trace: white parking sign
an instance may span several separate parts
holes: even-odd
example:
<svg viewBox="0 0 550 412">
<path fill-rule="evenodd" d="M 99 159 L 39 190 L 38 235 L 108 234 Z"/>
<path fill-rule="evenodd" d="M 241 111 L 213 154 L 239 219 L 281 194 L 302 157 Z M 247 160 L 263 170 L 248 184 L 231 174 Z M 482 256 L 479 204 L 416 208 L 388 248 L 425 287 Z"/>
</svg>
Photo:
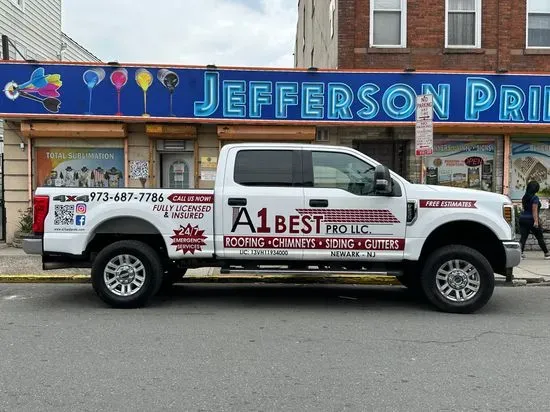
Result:
<svg viewBox="0 0 550 412">
<path fill-rule="evenodd" d="M 425 94 L 417 96 L 416 103 L 416 113 L 415 136 L 415 152 L 417 156 L 422 156 L 431 155 L 433 152 L 433 95 L 429 94 Z"/>
</svg>

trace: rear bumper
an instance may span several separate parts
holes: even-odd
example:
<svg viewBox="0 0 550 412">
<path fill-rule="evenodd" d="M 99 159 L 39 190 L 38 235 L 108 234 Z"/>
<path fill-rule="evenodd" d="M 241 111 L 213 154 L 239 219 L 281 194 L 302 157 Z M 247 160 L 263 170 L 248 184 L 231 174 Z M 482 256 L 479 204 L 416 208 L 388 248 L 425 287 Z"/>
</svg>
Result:
<svg viewBox="0 0 550 412">
<path fill-rule="evenodd" d="M 503 242 L 506 258 L 506 268 L 512 268 L 519 265 L 521 261 L 521 247 L 519 242 L 513 241 Z"/>
<path fill-rule="evenodd" d="M 43 249 L 43 241 L 41 237 L 36 237 L 38 238 L 27 238 L 23 239 L 22 246 L 23 249 L 26 254 L 33 255 L 42 255 Z"/>
</svg>

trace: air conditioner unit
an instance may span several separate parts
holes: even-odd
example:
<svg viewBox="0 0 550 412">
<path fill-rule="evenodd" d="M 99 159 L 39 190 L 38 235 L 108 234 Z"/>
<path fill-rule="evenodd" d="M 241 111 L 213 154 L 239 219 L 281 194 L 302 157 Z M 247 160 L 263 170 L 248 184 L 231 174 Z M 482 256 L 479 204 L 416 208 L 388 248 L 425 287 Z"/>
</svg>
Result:
<svg viewBox="0 0 550 412">
<path fill-rule="evenodd" d="M 327 129 L 317 129 L 316 134 L 316 141 L 319 142 L 328 142 L 329 140 L 329 130 Z"/>
<path fill-rule="evenodd" d="M 162 152 L 180 152 L 187 151 L 187 147 L 186 140 L 158 140 L 156 145 L 157 151 Z"/>
</svg>

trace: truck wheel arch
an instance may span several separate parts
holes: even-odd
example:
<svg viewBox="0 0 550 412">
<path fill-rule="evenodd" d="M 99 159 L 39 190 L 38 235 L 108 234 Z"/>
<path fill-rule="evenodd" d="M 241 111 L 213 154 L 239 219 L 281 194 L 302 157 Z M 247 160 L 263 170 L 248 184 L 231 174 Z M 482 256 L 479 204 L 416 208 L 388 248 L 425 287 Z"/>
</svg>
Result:
<svg viewBox="0 0 550 412">
<path fill-rule="evenodd" d="M 122 239 L 129 240 L 139 240 L 147 244 L 156 249 L 161 246 L 166 250 L 166 245 L 161 233 L 153 224 L 142 218 L 133 216 L 119 216 L 112 218 L 108 218 L 102 221 L 91 230 L 86 243 L 88 252 L 95 252 L 111 243 Z"/>
<path fill-rule="evenodd" d="M 505 252 L 501 241 L 491 228 L 479 222 L 468 220 L 458 220 L 444 223 L 432 230 L 424 243 L 420 256 L 420 262 L 424 262 L 429 255 L 435 250 L 450 244 L 458 244 L 470 247 L 482 253 L 489 261 L 495 273 L 505 274 L 501 272 L 505 269 Z"/>
</svg>

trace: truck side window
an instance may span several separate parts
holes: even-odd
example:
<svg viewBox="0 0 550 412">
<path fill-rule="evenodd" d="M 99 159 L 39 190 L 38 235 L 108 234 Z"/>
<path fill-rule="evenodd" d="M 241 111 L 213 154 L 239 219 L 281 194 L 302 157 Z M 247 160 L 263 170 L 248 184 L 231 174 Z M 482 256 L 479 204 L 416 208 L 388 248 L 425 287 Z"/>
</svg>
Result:
<svg viewBox="0 0 550 412">
<path fill-rule="evenodd" d="M 322 151 L 318 152 L 312 152 L 313 174 L 313 186 L 319 188 L 337 188 L 342 189 L 357 195 L 374 195 L 374 167 L 355 157 L 344 153 L 326 152 Z"/>
<path fill-rule="evenodd" d="M 235 162 L 234 175 L 234 181 L 239 184 L 246 186 L 290 187 L 293 186 L 293 151 L 289 150 L 242 150 L 237 153 Z"/>
</svg>

